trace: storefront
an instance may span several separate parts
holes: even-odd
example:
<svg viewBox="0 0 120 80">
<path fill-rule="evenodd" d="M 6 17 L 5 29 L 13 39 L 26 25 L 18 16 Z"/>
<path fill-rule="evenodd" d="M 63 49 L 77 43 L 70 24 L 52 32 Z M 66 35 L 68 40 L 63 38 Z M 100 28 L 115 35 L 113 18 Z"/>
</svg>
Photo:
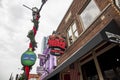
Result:
<svg viewBox="0 0 120 80">
<path fill-rule="evenodd" d="M 79 76 L 79 79 L 76 80 L 112 80 L 120 80 L 120 48 L 119 46 L 120 42 L 120 30 L 118 26 L 114 20 L 111 20 L 105 28 L 104 28 L 99 32 L 89 41 L 82 47 L 80 48 L 64 62 L 60 65 L 50 74 L 46 77 L 45 76 L 44 80 L 48 80 L 52 78 L 57 74 L 64 70 L 65 68 L 70 66 L 73 63 L 78 62 L 79 67 L 78 71 L 80 72 L 76 74 L 80 75 Z M 72 80 L 72 75 L 70 75 L 66 74 L 65 78 L 60 79 L 62 80 L 66 80 L 67 77 L 69 79 L 67 80 Z M 60 74 L 59 76 L 61 77 Z"/>
<path fill-rule="evenodd" d="M 102 48 L 98 53 L 96 49 L 94 52 L 92 52 L 84 58 L 80 60 L 81 72 L 83 76 L 82 75 L 83 79 L 84 80 L 100 80 L 98 79 L 103 80 L 120 80 L 120 53 L 119 55 L 120 50 L 120 46 L 115 44 L 110 43 L 106 43 L 102 46 L 98 48 Z M 86 60 L 83 59 L 87 58 L 86 59 Z"/>
<path fill-rule="evenodd" d="M 120 80 L 120 53 L 119 55 L 120 51 L 120 45 L 119 47 L 120 39 L 120 33 L 119 29 L 120 30 L 116 23 L 113 21 L 112 21 L 100 32 L 105 41 L 104 41 L 98 45 L 93 49 L 90 51 L 80 59 L 80 64 L 79 62 L 81 72 L 82 74 L 82 76 L 81 76 L 83 80 Z"/>
</svg>

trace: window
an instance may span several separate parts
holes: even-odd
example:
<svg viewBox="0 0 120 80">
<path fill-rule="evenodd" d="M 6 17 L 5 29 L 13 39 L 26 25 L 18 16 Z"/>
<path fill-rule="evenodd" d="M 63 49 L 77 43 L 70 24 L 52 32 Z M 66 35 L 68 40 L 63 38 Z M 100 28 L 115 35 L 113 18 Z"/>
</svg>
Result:
<svg viewBox="0 0 120 80">
<path fill-rule="evenodd" d="M 77 27 L 75 21 L 70 27 L 68 31 L 68 45 L 70 46 L 78 37 L 78 32 Z"/>
<path fill-rule="evenodd" d="M 113 0 L 118 9 L 120 9 L 120 0 Z"/>
<path fill-rule="evenodd" d="M 98 74 L 96 68 L 94 61 L 95 60 L 92 60 L 88 62 L 81 66 L 82 71 L 83 75 L 83 80 L 99 80 Z"/>
<path fill-rule="evenodd" d="M 94 0 L 91 0 L 90 2 L 85 9 L 80 15 L 80 18 L 82 22 L 84 29 L 87 29 L 90 25 L 100 13 L 100 11 Z"/>
<path fill-rule="evenodd" d="M 120 80 L 120 53 L 119 55 L 120 51 L 120 47 L 118 46 L 116 46 L 111 49 L 107 51 L 99 56 L 98 55 L 98 60 L 103 76 L 104 80 Z"/>
</svg>

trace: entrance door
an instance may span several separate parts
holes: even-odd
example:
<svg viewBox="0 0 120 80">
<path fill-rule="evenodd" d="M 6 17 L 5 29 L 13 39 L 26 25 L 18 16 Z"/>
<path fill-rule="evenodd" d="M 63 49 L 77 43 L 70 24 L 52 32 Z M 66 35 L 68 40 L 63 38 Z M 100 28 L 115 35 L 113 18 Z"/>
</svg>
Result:
<svg viewBox="0 0 120 80">
<path fill-rule="evenodd" d="M 70 74 L 64 74 L 64 80 L 70 80 Z"/>
</svg>

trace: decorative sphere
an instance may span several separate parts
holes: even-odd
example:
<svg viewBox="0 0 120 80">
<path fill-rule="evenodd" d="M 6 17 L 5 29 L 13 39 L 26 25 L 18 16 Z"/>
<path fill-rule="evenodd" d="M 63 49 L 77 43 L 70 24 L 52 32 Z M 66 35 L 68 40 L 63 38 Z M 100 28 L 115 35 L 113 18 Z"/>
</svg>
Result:
<svg viewBox="0 0 120 80">
<path fill-rule="evenodd" d="M 22 54 L 21 58 L 21 62 L 23 66 L 33 66 L 35 64 L 36 58 L 36 54 L 32 51 L 28 50 Z"/>
</svg>

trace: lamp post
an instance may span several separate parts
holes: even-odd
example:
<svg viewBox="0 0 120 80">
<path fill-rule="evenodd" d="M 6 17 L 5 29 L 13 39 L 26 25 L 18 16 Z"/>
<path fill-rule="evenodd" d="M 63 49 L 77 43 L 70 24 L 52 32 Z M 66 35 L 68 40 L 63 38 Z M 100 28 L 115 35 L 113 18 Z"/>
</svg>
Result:
<svg viewBox="0 0 120 80">
<path fill-rule="evenodd" d="M 23 69 L 24 71 L 22 75 L 22 77 L 26 80 L 28 80 L 30 70 L 31 70 L 33 65 L 35 64 L 36 60 L 36 54 L 34 53 L 35 49 L 36 47 L 37 49 L 37 44 L 35 40 L 35 36 L 37 32 L 39 25 L 38 26 L 39 22 L 40 15 L 39 14 L 43 6 L 46 2 L 48 0 L 42 0 L 42 4 L 39 9 L 37 7 L 29 8 L 28 6 L 24 5 L 22 5 L 32 11 L 32 17 L 33 17 L 32 21 L 34 25 L 33 26 L 32 30 L 29 31 L 27 36 L 30 40 L 29 46 L 27 50 L 21 55 L 21 64 L 23 65 Z"/>
</svg>

